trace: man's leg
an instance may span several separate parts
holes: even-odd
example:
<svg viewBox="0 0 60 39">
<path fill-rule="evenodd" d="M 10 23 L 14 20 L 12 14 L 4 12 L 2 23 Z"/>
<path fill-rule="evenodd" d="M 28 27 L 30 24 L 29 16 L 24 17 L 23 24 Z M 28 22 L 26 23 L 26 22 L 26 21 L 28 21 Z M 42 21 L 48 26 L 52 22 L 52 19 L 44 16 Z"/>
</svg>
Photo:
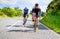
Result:
<svg viewBox="0 0 60 39">
<path fill-rule="evenodd" d="M 23 25 L 25 25 L 25 17 L 26 17 L 24 13 L 23 18 Z"/>
<path fill-rule="evenodd" d="M 27 19 L 27 14 L 25 14 L 24 17 L 24 21 L 23 25 L 25 26 Z"/>
<path fill-rule="evenodd" d="M 29 17 L 28 13 L 27 15 L 27 19 Z"/>
<path fill-rule="evenodd" d="M 36 14 L 34 12 L 32 17 L 34 24 L 33 22 L 34 26 L 33 24 L 34 28 L 34 32 L 36 32 Z"/>
<path fill-rule="evenodd" d="M 38 29 L 38 17 L 36 17 L 35 22 L 35 27 L 37 31 Z"/>
</svg>

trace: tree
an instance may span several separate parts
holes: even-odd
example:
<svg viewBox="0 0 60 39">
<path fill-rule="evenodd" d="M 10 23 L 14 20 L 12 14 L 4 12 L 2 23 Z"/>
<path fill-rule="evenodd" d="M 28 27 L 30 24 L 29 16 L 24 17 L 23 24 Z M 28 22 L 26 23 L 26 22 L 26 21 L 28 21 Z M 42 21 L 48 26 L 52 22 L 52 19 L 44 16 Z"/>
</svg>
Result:
<svg viewBox="0 0 60 39">
<path fill-rule="evenodd" d="M 22 11 L 23 10 L 19 9 L 19 7 L 16 7 L 14 8 L 16 12 L 16 16 L 22 16 Z"/>
</svg>

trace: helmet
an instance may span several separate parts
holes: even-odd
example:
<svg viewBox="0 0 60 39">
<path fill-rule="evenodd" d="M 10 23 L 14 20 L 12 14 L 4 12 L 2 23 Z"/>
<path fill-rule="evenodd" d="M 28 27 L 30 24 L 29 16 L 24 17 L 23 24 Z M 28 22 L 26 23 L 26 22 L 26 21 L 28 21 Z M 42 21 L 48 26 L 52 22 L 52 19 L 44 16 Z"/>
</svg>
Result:
<svg viewBox="0 0 60 39">
<path fill-rule="evenodd" d="M 36 3 L 35 6 L 38 6 L 40 4 Z"/>
</svg>

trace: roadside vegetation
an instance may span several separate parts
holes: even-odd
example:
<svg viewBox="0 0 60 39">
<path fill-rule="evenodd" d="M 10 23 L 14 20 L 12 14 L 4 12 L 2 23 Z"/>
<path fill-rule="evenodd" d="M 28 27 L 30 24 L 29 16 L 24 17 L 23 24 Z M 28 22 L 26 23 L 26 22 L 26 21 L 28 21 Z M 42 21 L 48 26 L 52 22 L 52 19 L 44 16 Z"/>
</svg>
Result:
<svg viewBox="0 0 60 39">
<path fill-rule="evenodd" d="M 47 8 L 48 8 L 46 11 L 46 16 L 41 20 L 41 24 L 42 23 L 50 28 L 56 32 L 60 34 L 60 0 L 55 0 L 53 1 L 49 4 Z"/>
<path fill-rule="evenodd" d="M 13 17 L 21 17 L 22 15 L 22 10 L 17 7 L 13 9 L 9 7 L 3 7 L 5 8 L 0 8 L 0 18 L 4 18 Z"/>
</svg>

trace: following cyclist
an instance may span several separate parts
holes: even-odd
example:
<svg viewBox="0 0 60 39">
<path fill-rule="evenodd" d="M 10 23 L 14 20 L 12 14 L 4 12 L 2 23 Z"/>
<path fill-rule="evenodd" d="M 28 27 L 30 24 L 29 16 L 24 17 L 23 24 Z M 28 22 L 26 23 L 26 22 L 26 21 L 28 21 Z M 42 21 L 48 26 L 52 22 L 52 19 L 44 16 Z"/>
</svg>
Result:
<svg viewBox="0 0 60 39">
<path fill-rule="evenodd" d="M 24 17 L 23 21 L 23 25 L 25 25 L 26 22 L 28 17 L 28 12 L 29 10 L 26 6 L 23 11 L 23 19 Z"/>
</svg>

